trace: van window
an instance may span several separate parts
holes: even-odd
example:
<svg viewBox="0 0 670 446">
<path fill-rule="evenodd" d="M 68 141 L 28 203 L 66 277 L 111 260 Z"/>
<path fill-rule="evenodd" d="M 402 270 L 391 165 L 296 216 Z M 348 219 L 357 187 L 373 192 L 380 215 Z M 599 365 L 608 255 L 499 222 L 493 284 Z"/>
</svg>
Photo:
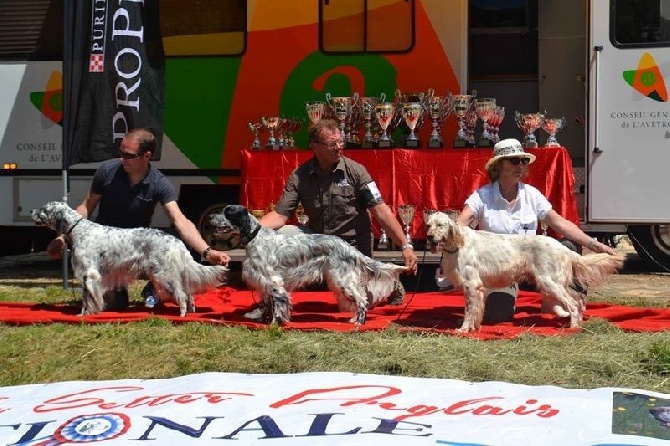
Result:
<svg viewBox="0 0 670 446">
<path fill-rule="evenodd" d="M 62 0 L 1 0 L 0 5 L 0 61 L 61 60 L 62 54 L 63 32 L 62 28 L 63 4 Z"/>
<path fill-rule="evenodd" d="M 611 7 L 612 14 L 611 21 L 611 40 L 614 46 L 625 47 L 667 46 L 670 42 L 670 0 L 611 0 Z"/>
<path fill-rule="evenodd" d="M 372 52 L 405 52 L 411 50 L 414 44 L 414 0 L 320 0 L 319 17 L 319 31 L 320 47 L 323 52 L 331 53 Z"/>
</svg>

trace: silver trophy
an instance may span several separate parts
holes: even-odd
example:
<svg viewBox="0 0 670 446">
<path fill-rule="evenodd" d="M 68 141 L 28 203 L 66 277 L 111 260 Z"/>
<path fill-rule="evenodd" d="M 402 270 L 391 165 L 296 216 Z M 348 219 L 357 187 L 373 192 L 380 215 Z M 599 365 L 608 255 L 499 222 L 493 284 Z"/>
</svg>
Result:
<svg viewBox="0 0 670 446">
<path fill-rule="evenodd" d="M 322 119 L 326 109 L 326 103 L 321 101 L 307 101 L 306 104 L 306 111 L 309 119 L 312 124 L 313 125 Z"/>
<path fill-rule="evenodd" d="M 490 125 L 489 123 L 496 111 L 496 98 L 479 98 L 474 101 L 474 107 L 477 115 L 483 124 L 483 130 L 478 143 L 478 147 L 492 147 L 494 143 L 493 141 L 493 137 L 490 131 Z"/>
<path fill-rule="evenodd" d="M 393 147 L 393 140 L 387 135 L 387 130 L 393 119 L 394 118 L 396 109 L 394 104 L 390 102 L 381 102 L 376 105 L 375 110 L 376 118 L 382 130 L 382 135 L 376 145 L 380 148 L 384 148 Z"/>
<path fill-rule="evenodd" d="M 544 118 L 541 128 L 549 135 L 547 140 L 544 147 L 560 147 L 561 145 L 557 140 L 556 135 L 559 131 L 565 127 L 566 123 L 565 117 L 558 118 Z"/>
<path fill-rule="evenodd" d="M 420 141 L 416 135 L 415 130 L 424 112 L 424 108 L 422 104 L 417 102 L 410 102 L 401 104 L 402 116 L 407 126 L 410 130 L 410 133 L 406 140 L 405 147 L 412 148 L 417 148 L 421 147 Z"/>
<path fill-rule="evenodd" d="M 434 96 L 433 94 L 429 94 L 425 101 L 425 105 L 427 112 L 431 119 L 432 123 L 432 130 L 428 144 L 428 147 L 433 148 L 443 148 L 443 143 L 440 128 L 451 112 L 451 93 L 447 93 L 447 96 Z"/>
<path fill-rule="evenodd" d="M 359 95 L 356 91 L 351 97 L 333 97 L 328 91 L 326 94 L 326 100 L 332 109 L 339 123 L 342 137 L 346 140 L 349 140 L 346 130 L 347 122 L 350 118 L 354 107 L 358 104 Z"/>
<path fill-rule="evenodd" d="M 300 202 L 296 210 L 296 218 L 299 224 L 305 226 L 309 220 L 309 218 L 305 212 L 304 208 Z"/>
<path fill-rule="evenodd" d="M 537 139 L 534 133 L 536 130 L 542 126 L 545 116 L 541 112 L 522 114 L 515 110 L 515 120 L 517 125 L 524 133 L 524 148 L 537 148 L 538 146 Z"/>
<path fill-rule="evenodd" d="M 374 137 L 372 133 L 372 120 L 377 104 L 381 102 L 385 102 L 386 94 L 382 92 L 379 98 L 375 97 L 360 97 L 360 106 L 364 121 L 365 133 L 361 147 L 366 148 L 370 148 L 374 146 Z"/>
<path fill-rule="evenodd" d="M 410 233 L 411 223 L 415 214 L 416 208 L 414 205 L 408 204 L 402 204 L 398 206 L 398 213 L 400 220 L 403 224 L 406 238 L 408 243 L 412 243 L 412 241 Z"/>
<path fill-rule="evenodd" d="M 475 97 L 472 95 L 460 95 L 452 95 L 452 112 L 457 119 L 458 123 L 458 130 L 457 135 L 453 143 L 454 147 L 466 147 L 470 144 L 466 132 L 466 127 L 465 120 L 466 116 L 470 110 Z"/>
</svg>

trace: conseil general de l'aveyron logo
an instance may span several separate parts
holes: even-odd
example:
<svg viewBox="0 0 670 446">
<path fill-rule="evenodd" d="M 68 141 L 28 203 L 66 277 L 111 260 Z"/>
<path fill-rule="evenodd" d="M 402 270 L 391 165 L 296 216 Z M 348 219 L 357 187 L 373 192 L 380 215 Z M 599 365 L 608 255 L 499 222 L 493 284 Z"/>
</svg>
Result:
<svg viewBox="0 0 670 446">
<path fill-rule="evenodd" d="M 662 74 L 654 59 L 650 53 L 644 53 L 640 59 L 637 69 L 624 71 L 623 76 L 624 80 L 634 89 L 650 99 L 660 102 L 666 102 L 668 98 L 667 90 L 665 84 Z"/>
<path fill-rule="evenodd" d="M 61 72 L 57 71 L 53 71 L 48 80 L 46 86 L 45 91 L 36 91 L 30 93 L 30 102 L 48 119 L 55 124 L 61 125 L 63 113 L 63 77 Z"/>
</svg>

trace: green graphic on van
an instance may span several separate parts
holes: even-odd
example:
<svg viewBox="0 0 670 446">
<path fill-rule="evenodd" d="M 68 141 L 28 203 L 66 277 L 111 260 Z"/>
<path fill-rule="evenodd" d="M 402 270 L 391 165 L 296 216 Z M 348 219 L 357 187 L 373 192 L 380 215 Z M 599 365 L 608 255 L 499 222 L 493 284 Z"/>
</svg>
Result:
<svg viewBox="0 0 670 446">
<path fill-rule="evenodd" d="M 53 71 L 48 79 L 45 91 L 31 92 L 29 97 L 32 104 L 46 117 L 54 123 L 60 125 L 62 120 L 63 112 L 63 84 L 62 73 L 58 71 Z"/>
</svg>

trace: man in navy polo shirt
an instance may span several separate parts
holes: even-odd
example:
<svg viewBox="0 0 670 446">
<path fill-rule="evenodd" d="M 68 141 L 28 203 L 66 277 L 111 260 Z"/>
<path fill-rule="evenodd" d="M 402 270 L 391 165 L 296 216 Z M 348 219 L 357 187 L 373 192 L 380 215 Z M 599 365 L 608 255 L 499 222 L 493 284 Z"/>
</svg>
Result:
<svg viewBox="0 0 670 446">
<path fill-rule="evenodd" d="M 83 202 L 75 209 L 85 218 L 89 217 L 99 205 L 98 215 L 95 221 L 101 224 L 123 228 L 149 227 L 156 204 L 160 203 L 182 240 L 189 246 L 201 255 L 202 260 L 211 264 L 226 265 L 231 259 L 226 253 L 212 249 L 204 240 L 193 223 L 187 219 L 177 204 L 177 194 L 175 188 L 161 172 L 151 165 L 150 160 L 156 145 L 155 137 L 149 129 L 138 128 L 127 133 L 120 144 L 120 159 L 111 160 L 101 165 L 95 172 L 91 187 Z M 64 238 L 60 235 L 50 243 L 46 252 L 53 258 L 61 257 L 65 243 Z M 116 302 L 119 309 L 127 307 L 129 301 L 126 288 L 117 290 Z M 153 306 L 155 297 L 149 282 L 142 292 L 148 306 Z"/>
</svg>

